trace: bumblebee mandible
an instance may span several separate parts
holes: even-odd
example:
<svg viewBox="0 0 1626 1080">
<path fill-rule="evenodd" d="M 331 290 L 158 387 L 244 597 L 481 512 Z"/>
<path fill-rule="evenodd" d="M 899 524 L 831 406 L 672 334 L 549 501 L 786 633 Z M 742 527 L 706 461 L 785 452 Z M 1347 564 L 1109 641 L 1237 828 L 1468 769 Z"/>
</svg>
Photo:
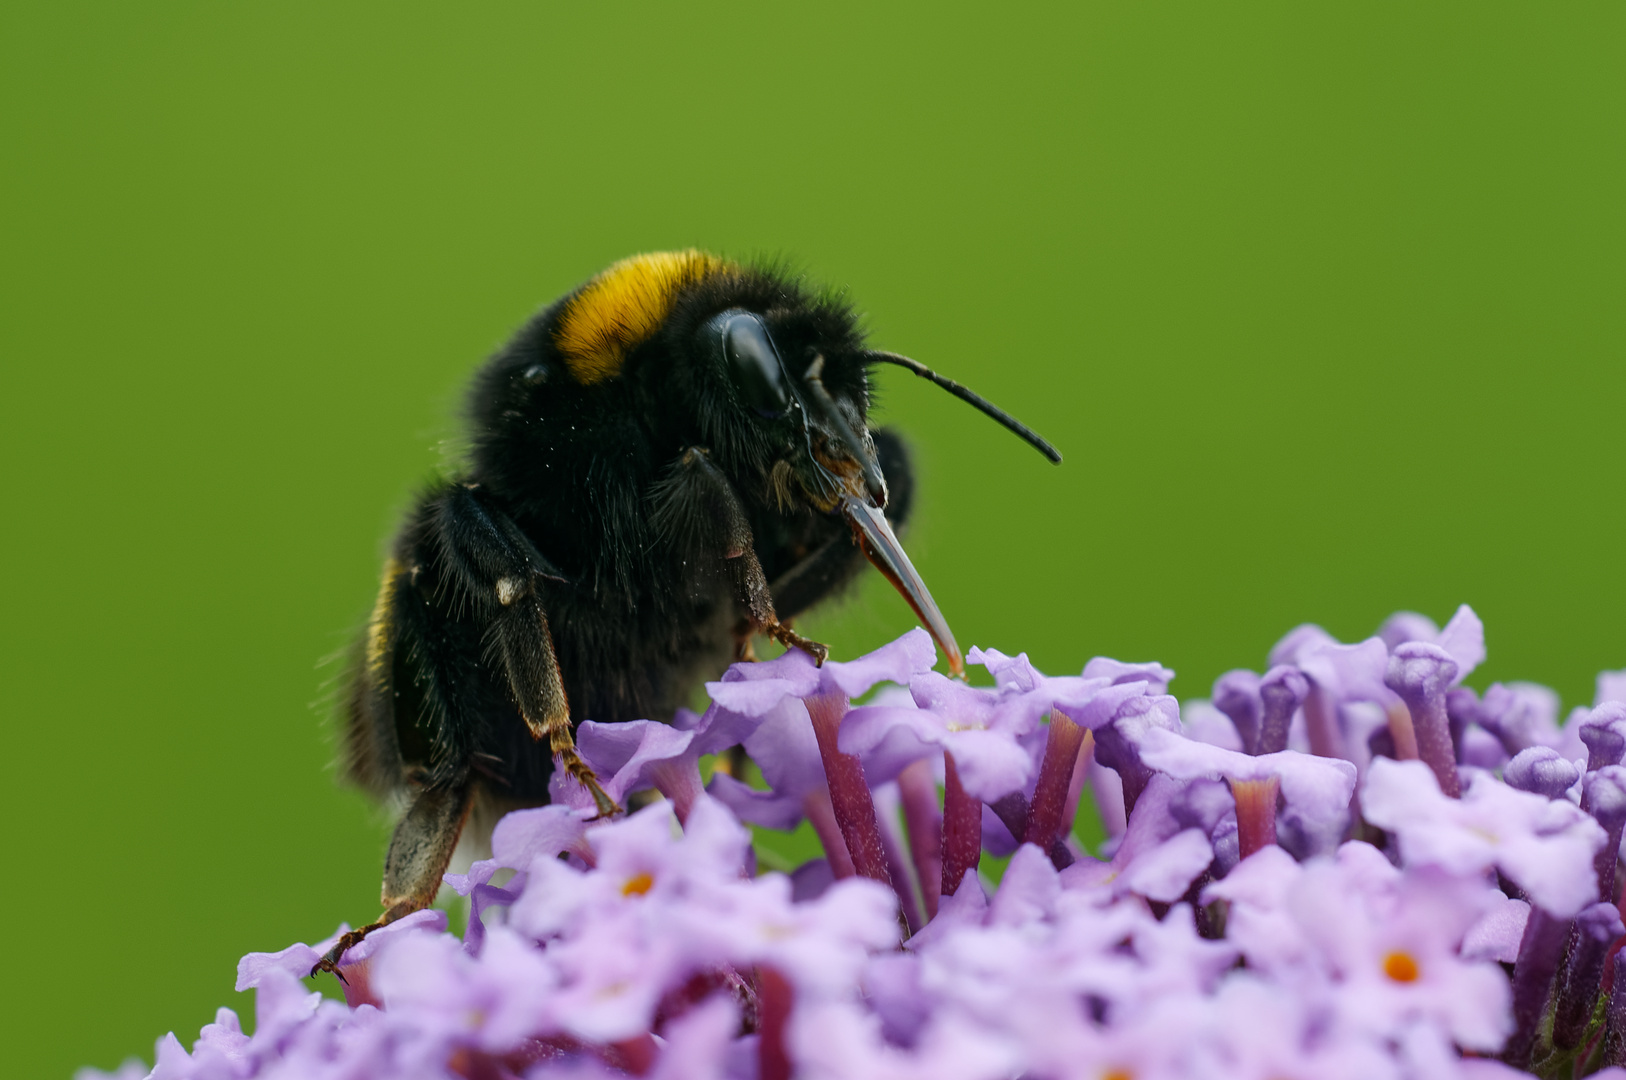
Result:
<svg viewBox="0 0 1626 1080">
<path fill-rule="evenodd" d="M 381 919 L 342 938 L 317 969 L 333 970 L 343 952 L 371 930 L 431 904 L 466 823 L 486 831 L 507 808 L 546 803 L 550 774 L 561 767 L 590 790 L 602 815 L 617 810 L 573 745 L 572 722 L 669 718 L 703 678 L 715 678 L 761 634 L 822 661 L 828 650 L 792 631 L 788 621 L 853 578 L 866 555 L 904 596 L 958 674 L 964 665 L 953 635 L 893 533 L 908 515 L 913 483 L 903 442 L 867 424 L 869 370 L 878 362 L 900 365 L 943 386 L 1006 425 L 1058 463 L 1055 448 L 983 399 L 908 358 L 866 348 L 852 309 L 831 294 L 813 294 L 779 268 L 743 265 L 691 250 L 635 256 L 615 264 L 533 318 L 477 374 L 468 406 L 473 445 L 465 474 L 429 489 L 408 516 L 385 566 L 381 588 L 344 697 L 347 778 L 402 810 L 385 859 Z"/>
</svg>

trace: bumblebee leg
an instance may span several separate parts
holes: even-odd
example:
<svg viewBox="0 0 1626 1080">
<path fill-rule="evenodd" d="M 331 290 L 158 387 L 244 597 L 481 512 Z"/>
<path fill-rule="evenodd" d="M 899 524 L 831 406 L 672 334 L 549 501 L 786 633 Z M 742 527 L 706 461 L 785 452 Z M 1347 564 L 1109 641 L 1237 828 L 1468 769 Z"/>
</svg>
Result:
<svg viewBox="0 0 1626 1080">
<path fill-rule="evenodd" d="M 592 794 L 600 816 L 612 816 L 620 810 L 602 789 L 593 771 L 575 749 L 568 705 L 546 614 L 535 589 L 539 578 L 562 579 L 519 528 L 500 511 L 484 503 L 476 486 L 461 484 L 450 488 L 440 499 L 436 527 L 447 564 L 462 591 L 487 615 L 490 643 L 502 659 L 513 698 L 534 740 L 548 740 L 549 750 L 563 768 Z"/>
<path fill-rule="evenodd" d="M 432 904 L 452 856 L 472 804 L 472 784 L 466 776 L 452 786 L 430 787 L 421 792 L 395 829 L 386 860 L 381 902 L 386 911 L 378 921 L 344 934 L 310 972 L 329 971 L 340 977 L 337 966 L 344 953 L 373 931 Z"/>
<path fill-rule="evenodd" d="M 753 537 L 745 511 L 724 474 L 710 461 L 708 451 L 700 447 L 690 447 L 680 457 L 655 491 L 655 520 L 660 530 L 697 556 L 721 555 L 733 577 L 737 599 L 745 609 L 747 624 L 788 648 L 802 649 L 821 665 L 828 655 L 828 647 L 800 636 L 779 621 L 763 569 L 754 548 Z"/>
</svg>

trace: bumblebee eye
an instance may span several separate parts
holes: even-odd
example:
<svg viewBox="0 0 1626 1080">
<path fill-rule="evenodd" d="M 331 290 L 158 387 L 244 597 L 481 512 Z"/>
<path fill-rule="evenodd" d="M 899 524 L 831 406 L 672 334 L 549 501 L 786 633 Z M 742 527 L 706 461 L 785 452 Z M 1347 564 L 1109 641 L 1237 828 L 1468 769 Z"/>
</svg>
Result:
<svg viewBox="0 0 1626 1080">
<path fill-rule="evenodd" d="M 716 315 L 707 325 L 720 344 L 731 379 L 746 405 L 764 417 L 776 417 L 785 414 L 789 404 L 784 375 L 777 350 L 762 320 L 755 314 L 735 309 Z"/>
</svg>

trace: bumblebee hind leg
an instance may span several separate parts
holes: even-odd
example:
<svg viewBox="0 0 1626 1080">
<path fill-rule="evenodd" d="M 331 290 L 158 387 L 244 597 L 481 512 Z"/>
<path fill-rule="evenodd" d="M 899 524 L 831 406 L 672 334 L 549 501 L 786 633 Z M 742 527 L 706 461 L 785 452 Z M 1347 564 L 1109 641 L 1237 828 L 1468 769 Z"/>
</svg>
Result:
<svg viewBox="0 0 1626 1080">
<path fill-rule="evenodd" d="M 372 932 L 433 903 L 472 806 L 473 784 L 466 775 L 452 784 L 430 787 L 420 792 L 394 831 L 386 859 L 381 901 L 385 911 L 377 921 L 346 933 L 312 969 L 312 975 L 325 970 L 342 978 L 337 966 L 344 953 Z"/>
</svg>

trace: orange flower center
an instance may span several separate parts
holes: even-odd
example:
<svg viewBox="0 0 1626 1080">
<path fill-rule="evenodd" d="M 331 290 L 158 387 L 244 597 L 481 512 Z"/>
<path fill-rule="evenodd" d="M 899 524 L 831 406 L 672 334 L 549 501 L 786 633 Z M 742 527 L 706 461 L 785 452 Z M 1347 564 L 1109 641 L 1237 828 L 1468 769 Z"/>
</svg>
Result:
<svg viewBox="0 0 1626 1080">
<path fill-rule="evenodd" d="M 1397 950 L 1389 953 L 1384 959 L 1383 971 L 1391 980 L 1402 983 L 1410 983 L 1416 981 L 1420 974 L 1419 966 L 1415 958 L 1405 951 Z"/>
<path fill-rule="evenodd" d="M 636 894 L 645 894 L 651 889 L 654 883 L 653 876 L 647 871 L 634 876 L 627 881 L 621 889 L 623 896 L 628 896 Z"/>
</svg>

